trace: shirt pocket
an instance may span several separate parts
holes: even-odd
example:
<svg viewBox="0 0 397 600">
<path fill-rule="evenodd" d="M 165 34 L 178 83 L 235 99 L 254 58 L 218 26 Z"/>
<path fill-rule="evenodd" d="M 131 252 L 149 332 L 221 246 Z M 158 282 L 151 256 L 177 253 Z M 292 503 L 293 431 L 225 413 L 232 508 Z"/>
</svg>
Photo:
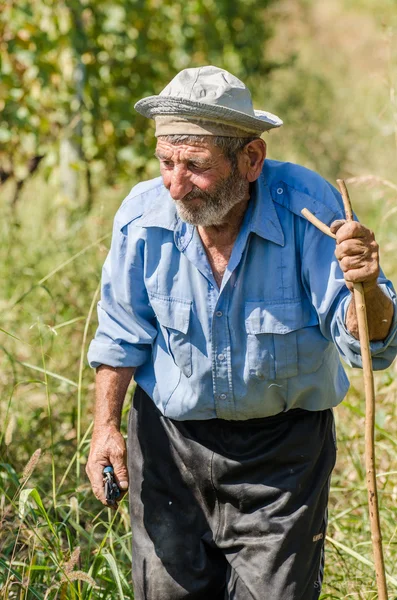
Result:
<svg viewBox="0 0 397 600">
<path fill-rule="evenodd" d="M 149 295 L 150 303 L 154 311 L 169 352 L 175 364 L 183 373 L 188 379 L 192 374 L 192 352 L 189 325 L 190 319 L 192 302 L 187 300 L 178 299 L 173 297 L 168 297 L 150 293 Z"/>
<path fill-rule="evenodd" d="M 263 302 L 247 302 L 245 306 L 245 321 L 247 336 L 247 358 L 250 375 L 260 379 L 280 379 L 292 377 L 298 375 L 298 342 L 297 331 L 304 326 L 304 316 L 301 301 L 276 304 L 271 304 Z"/>
</svg>

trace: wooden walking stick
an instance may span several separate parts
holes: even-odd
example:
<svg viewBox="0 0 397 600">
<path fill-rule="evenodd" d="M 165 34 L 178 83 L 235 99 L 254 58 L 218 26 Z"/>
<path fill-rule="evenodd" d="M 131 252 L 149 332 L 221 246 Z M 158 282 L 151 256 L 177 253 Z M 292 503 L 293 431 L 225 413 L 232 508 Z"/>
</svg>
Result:
<svg viewBox="0 0 397 600">
<path fill-rule="evenodd" d="M 355 307 L 357 316 L 359 337 L 363 368 L 365 396 L 365 461 L 371 535 L 379 600 L 388 600 L 388 595 L 386 581 L 379 514 L 375 462 L 374 432 L 375 428 L 375 396 L 374 381 L 370 348 L 364 291 L 362 283 L 354 283 L 353 287 Z M 353 214 L 348 192 L 344 180 L 337 179 L 337 183 L 341 193 L 347 221 L 353 221 Z M 329 228 L 315 217 L 307 209 L 303 209 L 302 213 L 308 220 L 322 231 L 331 237 L 336 238 Z"/>
</svg>

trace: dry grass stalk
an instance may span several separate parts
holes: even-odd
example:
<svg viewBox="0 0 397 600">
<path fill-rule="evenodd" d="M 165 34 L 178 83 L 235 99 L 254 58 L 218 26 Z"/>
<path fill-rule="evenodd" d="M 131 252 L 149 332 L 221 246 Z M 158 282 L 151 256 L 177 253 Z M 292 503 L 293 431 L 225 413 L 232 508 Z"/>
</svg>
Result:
<svg viewBox="0 0 397 600">
<path fill-rule="evenodd" d="M 61 597 L 62 595 L 62 591 L 65 591 L 65 584 L 67 584 L 77 580 L 87 582 L 91 587 L 96 587 L 96 583 L 94 579 L 86 573 L 82 571 L 76 571 L 63 575 L 59 583 L 54 584 L 49 587 L 46 592 L 44 596 L 44 600 L 47 600 L 52 592 L 55 590 L 61 590 Z"/>
<path fill-rule="evenodd" d="M 64 583 L 68 581 L 73 581 L 80 580 L 85 582 L 93 587 L 97 586 L 95 581 L 91 576 L 86 573 L 82 571 L 73 571 L 73 572 L 63 575 L 61 579 L 61 583 Z"/>
<path fill-rule="evenodd" d="M 30 477 L 36 466 L 41 456 L 41 448 L 38 448 L 33 454 L 26 465 L 22 474 L 22 476 L 20 482 L 22 484 L 26 483 L 26 482 Z"/>
<path fill-rule="evenodd" d="M 70 574 L 70 573 L 76 565 L 78 563 L 80 556 L 80 548 L 78 545 L 73 551 L 69 560 L 64 564 L 63 569 L 66 574 Z"/>
<path fill-rule="evenodd" d="M 73 512 L 76 513 L 78 512 L 78 509 L 79 507 L 77 498 L 74 496 L 73 495 L 70 499 L 70 507 Z"/>
<path fill-rule="evenodd" d="M 382 185 L 390 188 L 397 192 L 397 185 L 389 180 L 370 174 L 366 175 L 348 178 L 345 181 L 346 183 L 356 185 L 368 185 L 369 187 L 373 187 L 376 185 Z"/>
<path fill-rule="evenodd" d="M 4 437 L 4 442 L 6 446 L 9 446 L 11 443 L 16 424 L 16 419 L 15 415 L 11 415 L 7 425 Z"/>
<path fill-rule="evenodd" d="M 13 511 L 13 507 L 12 504 L 8 504 L 1 512 L 0 525 L 1 526 L 6 519 L 11 515 Z"/>
<path fill-rule="evenodd" d="M 57 588 L 57 585 L 52 585 L 47 589 L 45 594 L 44 596 L 44 600 L 47 600 L 50 594 L 53 590 Z"/>
</svg>

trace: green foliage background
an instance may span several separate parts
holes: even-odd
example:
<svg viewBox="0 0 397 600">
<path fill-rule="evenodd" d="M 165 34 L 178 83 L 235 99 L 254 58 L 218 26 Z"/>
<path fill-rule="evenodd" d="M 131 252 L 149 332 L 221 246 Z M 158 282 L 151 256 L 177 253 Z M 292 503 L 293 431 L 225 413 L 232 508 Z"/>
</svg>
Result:
<svg viewBox="0 0 397 600">
<path fill-rule="evenodd" d="M 266 136 L 270 158 L 298 162 L 316 170 L 333 182 L 337 176 L 348 177 L 354 207 L 362 221 L 374 229 L 381 247 L 383 269 L 397 282 L 395 220 L 397 211 L 396 142 L 397 11 L 393 0 L 379 0 L 375 8 L 370 0 L 336 0 L 331 3 L 302 0 L 265 1 L 261 0 L 195 0 L 184 2 L 165 0 L 4 1 L 0 16 L 0 278 L 3 283 L 0 300 L 0 597 L 21 599 L 40 598 L 132 598 L 130 564 L 130 532 L 127 508 L 123 502 L 116 516 L 99 507 L 91 493 L 84 474 L 92 421 L 93 375 L 85 361 L 86 349 L 95 329 L 100 270 L 108 249 L 113 215 L 128 189 L 140 179 L 157 175 L 152 123 L 134 113 L 133 103 L 141 97 L 159 92 L 180 68 L 204 64 L 222 65 L 251 85 L 255 106 L 278 114 L 286 125 Z M 332 482 L 326 577 L 322 598 L 376 598 L 367 513 L 363 453 L 363 401 L 361 373 L 350 372 L 352 387 L 347 399 L 337 410 L 339 457 Z M 397 597 L 395 525 L 397 436 L 396 365 L 377 375 L 377 449 L 383 532 L 391 598 Z M 42 450 L 36 465 L 25 466 L 38 447 Z M 75 150 L 65 167 L 64 144 Z M 63 185 L 64 178 L 77 181 L 76 188 Z"/>
<path fill-rule="evenodd" d="M 4 143 L 1 158 L 23 168 L 33 154 L 46 154 L 49 175 L 56 161 L 59 138 L 72 135 L 79 146 L 81 161 L 103 171 L 107 184 L 119 181 L 121 174 L 145 176 L 149 148 L 153 148 L 153 129 L 133 109 L 134 103 L 143 96 L 155 94 L 182 68 L 211 63 L 220 64 L 249 81 L 267 74 L 272 66 L 266 59 L 264 49 L 273 29 L 265 16 L 271 0 L 237 0 L 233 2 L 209 0 L 196 0 L 189 2 L 166 0 L 122 0 L 110 2 L 103 0 L 73 0 L 69 2 L 42 0 L 33 3 L 26 0 L 8 2 L 0 15 L 0 34 L 3 41 L 1 51 L 3 75 L 0 90 L 4 101 L 0 133 L 0 142 Z"/>
</svg>

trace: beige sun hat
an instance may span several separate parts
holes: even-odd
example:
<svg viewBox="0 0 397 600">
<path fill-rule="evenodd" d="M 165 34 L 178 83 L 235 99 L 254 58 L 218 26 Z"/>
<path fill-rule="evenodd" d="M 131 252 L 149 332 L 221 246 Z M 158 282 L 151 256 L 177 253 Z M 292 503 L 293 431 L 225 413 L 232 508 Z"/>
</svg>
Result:
<svg viewBox="0 0 397 600">
<path fill-rule="evenodd" d="M 242 130 L 248 133 L 259 135 L 265 131 L 282 126 L 283 122 L 280 118 L 269 112 L 253 109 L 252 101 L 250 92 L 244 83 L 227 71 L 214 66 L 204 66 L 197 68 L 190 68 L 182 70 L 158 95 L 144 98 L 135 104 L 135 109 L 141 114 L 149 118 L 156 119 L 156 124 L 160 123 L 165 133 L 164 121 L 169 122 L 164 117 L 176 116 L 175 123 L 181 123 L 181 134 L 185 131 L 183 124 L 190 121 L 203 123 L 205 128 L 207 123 L 218 123 Z M 174 122 L 173 132 L 177 133 Z"/>
</svg>

